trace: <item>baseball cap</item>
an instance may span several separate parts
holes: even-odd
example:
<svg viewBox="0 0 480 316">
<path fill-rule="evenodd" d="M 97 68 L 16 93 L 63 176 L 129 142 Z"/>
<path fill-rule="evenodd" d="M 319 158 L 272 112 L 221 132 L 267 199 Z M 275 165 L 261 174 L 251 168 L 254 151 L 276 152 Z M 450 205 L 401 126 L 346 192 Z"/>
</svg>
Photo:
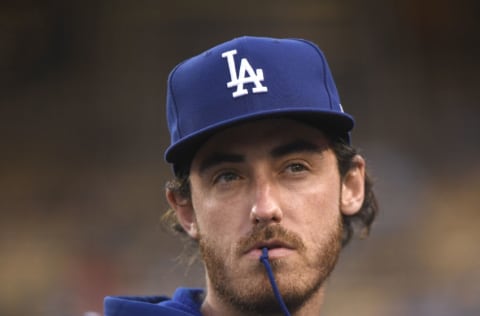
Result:
<svg viewBox="0 0 480 316">
<path fill-rule="evenodd" d="M 244 36 L 220 44 L 179 64 L 173 69 L 168 78 L 166 111 L 171 140 L 171 144 L 165 152 L 165 160 L 176 165 L 190 161 L 197 150 L 211 135 L 226 127 L 242 122 L 269 117 L 287 117 L 303 121 L 318 127 L 326 132 L 341 136 L 349 143 L 349 133 L 354 125 L 354 118 L 343 111 L 335 84 L 324 54 L 314 43 L 301 39 L 284 39 Z"/>
</svg>

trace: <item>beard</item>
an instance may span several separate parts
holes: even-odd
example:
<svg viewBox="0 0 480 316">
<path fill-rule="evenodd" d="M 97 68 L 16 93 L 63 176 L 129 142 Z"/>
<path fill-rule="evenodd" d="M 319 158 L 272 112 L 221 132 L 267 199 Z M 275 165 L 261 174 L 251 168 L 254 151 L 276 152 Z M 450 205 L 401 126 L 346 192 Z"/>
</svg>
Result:
<svg viewBox="0 0 480 316">
<path fill-rule="evenodd" d="M 320 242 L 318 241 L 308 249 L 302 240 L 297 234 L 287 230 L 279 225 L 258 226 L 246 237 L 239 240 L 231 252 L 220 247 L 221 238 L 212 240 L 201 234 L 199 242 L 201 255 L 206 268 L 211 288 L 223 302 L 244 313 L 263 315 L 275 314 L 281 311 L 272 289 L 265 269 L 259 260 L 257 264 L 240 260 L 247 250 L 259 242 L 275 239 L 284 242 L 293 248 L 300 255 L 292 261 L 288 257 L 275 259 L 270 261 L 277 285 L 286 305 L 292 313 L 298 310 L 317 293 L 321 290 L 323 285 L 334 268 L 341 250 L 342 236 L 342 222 L 340 216 L 336 223 Z"/>
</svg>

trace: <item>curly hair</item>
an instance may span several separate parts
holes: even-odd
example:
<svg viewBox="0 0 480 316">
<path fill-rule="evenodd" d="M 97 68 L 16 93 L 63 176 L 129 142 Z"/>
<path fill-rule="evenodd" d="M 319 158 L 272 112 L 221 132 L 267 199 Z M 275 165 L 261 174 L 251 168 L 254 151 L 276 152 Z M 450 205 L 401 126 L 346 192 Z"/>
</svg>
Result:
<svg viewBox="0 0 480 316">
<path fill-rule="evenodd" d="M 342 246 L 346 246 L 350 241 L 356 232 L 360 238 L 365 238 L 369 233 L 372 225 L 379 209 L 377 200 L 373 190 L 373 183 L 372 179 L 368 173 L 366 173 L 364 183 L 365 196 L 360 211 L 353 215 L 342 215 L 343 231 L 342 242 Z M 345 177 L 350 169 L 357 167 L 354 158 L 358 153 L 357 149 L 349 145 L 341 138 L 335 138 L 331 143 L 331 147 L 335 154 L 337 160 L 338 170 L 341 178 Z M 167 181 L 166 185 L 166 189 L 180 195 L 183 198 L 190 198 L 189 164 L 184 164 L 181 166 L 177 166 L 174 179 Z M 178 221 L 174 210 L 169 208 L 162 217 L 162 221 L 165 226 L 174 232 L 186 237 L 186 250 L 196 247 L 197 241 L 188 236 Z M 189 258 L 190 262 L 195 259 Z"/>
</svg>

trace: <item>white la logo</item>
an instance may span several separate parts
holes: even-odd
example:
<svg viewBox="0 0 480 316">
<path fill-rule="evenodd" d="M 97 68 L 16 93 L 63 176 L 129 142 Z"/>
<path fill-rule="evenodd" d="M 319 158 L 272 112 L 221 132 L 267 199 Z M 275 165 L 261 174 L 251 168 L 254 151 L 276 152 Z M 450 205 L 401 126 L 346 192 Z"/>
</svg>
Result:
<svg viewBox="0 0 480 316">
<path fill-rule="evenodd" d="M 240 64 L 239 73 L 239 77 L 237 74 L 235 62 L 234 57 L 237 53 L 237 50 L 230 50 L 222 54 L 222 58 L 227 58 L 231 81 L 227 83 L 227 88 L 235 87 L 236 85 L 237 89 L 231 94 L 234 98 L 249 94 L 248 93 L 248 90 L 244 88 L 244 84 L 248 83 L 252 83 L 256 86 L 252 88 L 252 93 L 258 93 L 267 92 L 268 88 L 260 83 L 264 80 L 263 70 L 259 68 L 256 69 L 256 73 L 246 58 L 242 58 Z"/>
</svg>

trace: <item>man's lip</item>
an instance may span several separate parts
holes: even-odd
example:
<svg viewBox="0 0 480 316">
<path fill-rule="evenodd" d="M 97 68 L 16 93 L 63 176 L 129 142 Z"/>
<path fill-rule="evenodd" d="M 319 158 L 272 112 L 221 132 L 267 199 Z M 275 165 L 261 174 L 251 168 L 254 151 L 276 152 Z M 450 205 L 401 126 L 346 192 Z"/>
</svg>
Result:
<svg viewBox="0 0 480 316">
<path fill-rule="evenodd" d="M 292 250 L 295 248 L 294 247 L 287 243 L 283 241 L 277 240 L 270 240 L 266 241 L 256 242 L 253 246 L 248 248 L 246 252 L 247 253 L 248 253 L 254 250 L 260 250 L 264 248 L 273 249 L 279 248 L 283 248 Z"/>
</svg>

